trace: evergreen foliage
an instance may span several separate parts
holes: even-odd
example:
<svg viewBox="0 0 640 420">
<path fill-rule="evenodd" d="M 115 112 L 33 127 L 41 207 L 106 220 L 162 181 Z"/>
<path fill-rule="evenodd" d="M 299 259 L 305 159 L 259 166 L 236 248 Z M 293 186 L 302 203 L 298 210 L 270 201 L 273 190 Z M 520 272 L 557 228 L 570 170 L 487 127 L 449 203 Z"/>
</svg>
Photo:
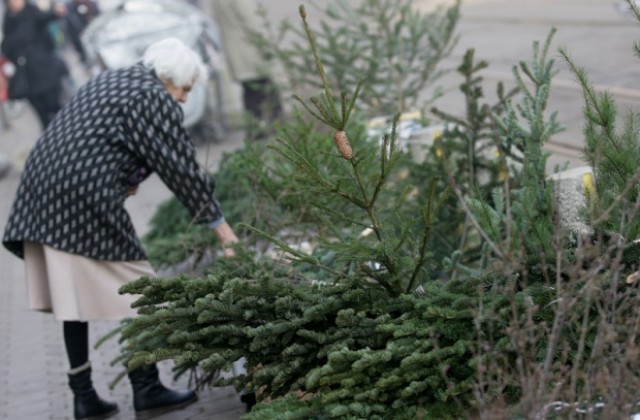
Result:
<svg viewBox="0 0 640 420">
<path fill-rule="evenodd" d="M 314 115 L 337 130 L 349 130 L 353 156 L 337 155 L 327 133 L 299 114 L 281 128 L 279 139 L 267 148 L 252 147 L 224 159 L 217 181 L 224 208 L 237 207 L 253 245 L 264 239 L 279 246 L 287 259 L 275 259 L 240 247 L 236 258 L 215 259 L 203 277 L 181 276 L 165 279 L 144 278 L 124 286 L 120 292 L 143 295 L 135 304 L 140 315 L 122 324 L 123 352 L 115 363 L 126 361 L 128 368 L 173 358 L 179 374 L 196 367 L 204 372 L 199 384 L 255 389 L 261 402 L 245 418 L 254 419 L 366 418 L 370 419 L 459 418 L 474 414 L 486 418 L 557 418 L 581 412 L 602 418 L 620 418 L 632 412 L 639 386 L 637 280 L 629 280 L 637 269 L 637 173 L 631 162 L 639 159 L 637 115 L 631 113 L 621 131 L 616 128 L 615 104 L 608 94 L 597 94 L 564 50 L 562 54 L 584 87 L 586 155 L 596 175 L 595 189 L 590 193 L 587 212 L 595 234 L 585 237 L 559 230 L 554 185 L 546 178 L 544 144 L 561 128 L 547 106 L 556 63 L 549 57 L 553 30 L 544 43 L 533 43 L 533 61 L 513 67 L 517 90 L 507 92 L 499 85 L 497 105 L 484 104 L 480 72 L 487 64 L 474 61 L 473 50 L 467 52 L 459 69 L 468 112 L 464 119 L 433 109 L 450 125 L 423 164 L 413 164 L 398 144 L 396 116 L 388 134 L 378 141 L 369 139 L 357 109 L 343 114 L 338 128 L 322 113 L 331 109 L 334 100 L 351 111 L 357 94 L 334 96 L 322 71 L 323 97 L 312 103 L 319 111 Z M 224 379 L 216 375 L 244 356 L 247 373 Z M 154 241 L 180 233 L 185 219 L 173 220 L 174 230 L 154 230 Z M 310 254 L 293 246 L 292 238 L 311 241 L 315 247 Z M 324 52 L 310 39 L 314 59 L 320 71 Z M 178 213 L 172 210 L 158 219 L 158 225 Z"/>
<path fill-rule="evenodd" d="M 522 155 L 522 168 L 513 177 L 505 178 L 502 185 L 495 187 L 488 199 L 470 197 L 459 186 L 455 188 L 460 200 L 466 202 L 470 210 L 467 214 L 481 233 L 487 254 L 507 261 L 515 256 L 523 254 L 531 260 L 526 263 L 533 266 L 547 264 L 555 258 L 555 250 L 563 246 L 554 242 L 556 225 L 554 211 L 555 204 L 552 185 L 546 178 L 546 155 L 543 148 L 551 136 L 561 130 L 553 113 L 548 120 L 545 114 L 552 78 L 555 73 L 554 60 L 548 58 L 548 52 L 554 31 L 552 31 L 542 47 L 535 41 L 533 48 L 533 60 L 530 66 L 523 61 L 513 70 L 518 87 L 522 95 L 520 102 L 516 105 L 511 99 L 505 102 L 506 112 L 504 116 L 492 115 L 496 125 L 495 132 L 498 138 L 499 150 L 505 151 L 505 155 L 515 155 L 514 148 Z M 525 75 L 532 84 L 532 89 L 524 82 Z M 504 156 L 502 165 L 506 165 Z"/>
<path fill-rule="evenodd" d="M 149 259 L 155 267 L 166 267 L 180 262 L 194 255 L 199 261 L 212 243 L 211 232 L 203 224 L 194 224 L 186 208 L 177 199 L 173 198 L 162 203 L 149 221 L 150 229 L 143 239 Z"/>
<path fill-rule="evenodd" d="M 180 367 L 198 364 L 207 372 L 228 369 L 235 360 L 245 356 L 248 370 L 246 376 L 214 380 L 213 385 L 251 386 L 270 398 L 283 397 L 299 391 L 312 397 L 305 405 L 293 400 L 291 406 L 299 406 L 302 418 L 309 410 L 365 418 L 412 418 L 421 405 L 429 412 L 454 413 L 467 402 L 472 375 L 473 324 L 476 286 L 473 282 L 428 283 L 423 295 L 405 294 L 397 297 L 377 285 L 359 280 L 350 280 L 331 285 L 310 285 L 305 278 L 294 278 L 289 266 L 267 261 L 248 263 L 252 256 L 242 255 L 239 259 L 217 260 L 205 278 L 141 279 L 122 288 L 123 293 L 145 294 L 136 304 L 142 314 L 122 328 L 130 368 L 172 357 Z M 448 382 L 447 377 L 467 378 L 460 382 Z M 290 416 L 294 407 L 287 406 Z"/>
<path fill-rule="evenodd" d="M 395 125 L 377 146 L 378 154 L 369 153 L 371 142 L 363 141 L 351 160 L 334 159 L 327 151 L 319 157 L 307 154 L 306 142 L 286 137 L 272 148 L 287 161 L 302 191 L 308 185 L 316 196 L 323 190 L 320 222 L 330 232 L 319 238 L 318 249 L 333 252 L 329 261 L 291 249 L 285 242 L 256 228 L 250 228 L 285 247 L 291 260 L 328 273 L 321 287 L 311 285 L 309 276 L 289 265 L 282 266 L 244 254 L 235 259 L 217 260 L 204 280 L 182 277 L 171 279 L 143 279 L 125 286 L 121 292 L 145 295 L 137 302 L 141 315 L 122 328 L 126 341 L 124 356 L 130 368 L 172 357 L 181 370 L 197 364 L 208 373 L 228 368 L 237 358 L 247 358 L 248 375 L 212 381 L 216 385 L 231 384 L 260 390 L 260 395 L 271 399 L 301 392 L 310 397 L 285 405 L 288 413 L 298 407 L 302 416 L 316 411 L 338 417 L 413 418 L 418 411 L 439 417 L 456 416 L 470 404 L 473 379 L 477 307 L 495 309 L 506 304 L 503 297 L 477 293 L 491 284 L 468 278 L 463 281 L 433 281 L 428 273 L 430 230 L 435 225 L 434 217 L 447 194 L 436 198 L 434 181 L 428 196 L 414 199 L 401 184 L 411 178 L 394 175 L 400 163 L 409 161 L 396 144 Z M 328 204 L 345 202 L 343 214 Z M 339 162 L 335 171 L 326 171 L 328 161 Z M 360 236 L 364 228 L 372 231 L 369 236 Z M 506 349 L 504 340 L 496 348 Z"/>
<path fill-rule="evenodd" d="M 453 115 L 436 107 L 432 108 L 432 113 L 445 121 L 446 129 L 431 147 L 424 162 L 411 170 L 410 174 L 412 181 L 418 188 L 418 195 L 423 196 L 427 194 L 425 180 L 431 180 L 435 182 L 437 194 L 442 194 L 453 186 L 457 187 L 458 195 L 466 196 L 470 195 L 490 199 L 495 188 L 501 186 L 510 175 L 509 162 L 517 159 L 522 154 L 513 151 L 510 144 L 502 141 L 498 136 L 495 118 L 504 112 L 506 102 L 518 92 L 517 87 L 506 93 L 502 83 L 498 84 L 496 92 L 499 100 L 494 104 L 483 103 L 484 91 L 482 72 L 488 65 L 485 61 L 476 62 L 474 49 L 470 49 L 465 53 L 462 63 L 456 70 L 464 80 L 459 87 L 464 96 L 466 104 L 466 114 L 462 117 Z M 434 260 L 445 263 L 433 270 L 441 275 L 450 273 L 454 279 L 456 275 L 455 268 L 463 268 L 466 261 L 477 261 L 481 256 L 483 243 L 472 223 L 471 214 L 465 210 L 465 203 L 452 193 L 438 213 L 438 224 L 434 229 L 434 239 L 428 248 L 435 250 Z M 515 167 L 511 172 L 517 171 L 520 167 Z"/>
<path fill-rule="evenodd" d="M 410 0 L 365 0 L 354 5 L 345 0 L 334 0 L 327 3 L 323 10 L 316 8 L 320 17 L 318 27 L 313 30 L 317 34 L 319 55 L 323 57 L 323 65 L 332 79 L 332 88 L 338 91 L 350 91 L 362 78 L 368 81 L 363 85 L 359 103 L 372 115 L 391 114 L 417 108 L 419 104 L 419 96 L 446 72 L 438 66 L 443 59 L 449 56 L 457 41 L 455 31 L 459 16 L 459 2 L 448 8 L 429 13 L 418 12 Z M 316 67 L 314 58 L 309 56 L 306 31 L 286 20 L 276 30 L 263 8 L 263 23 L 268 35 L 255 34 L 255 40 L 263 51 L 275 58 L 286 75 L 287 82 L 294 92 L 314 91 L 325 88 L 309 70 Z"/>
<path fill-rule="evenodd" d="M 279 132 L 284 146 L 267 143 L 247 143 L 242 151 L 225 155 L 216 176 L 216 194 L 225 211 L 225 217 L 236 222 L 243 235 L 243 242 L 256 247 L 260 253 L 265 252 L 265 246 L 254 233 L 256 229 L 267 232 L 275 232 L 282 241 L 293 243 L 316 238 L 340 236 L 340 229 L 353 226 L 353 221 L 361 218 L 361 210 L 317 183 L 317 177 L 349 194 L 356 194 L 353 167 L 335 158 L 336 154 L 330 143 L 326 142 L 326 133 L 319 131 L 313 122 L 306 119 L 299 113 L 295 113 L 289 122 L 283 124 Z M 176 264 L 195 254 L 202 255 L 214 245 L 214 239 L 206 227 L 193 224 L 187 211 L 174 197 L 161 205 L 151 221 L 149 233 L 143 238 L 150 259 L 155 266 L 166 266 Z M 381 146 L 368 138 L 365 124 L 357 121 L 349 124 L 350 141 L 358 151 L 357 165 L 361 178 L 368 184 L 380 171 L 377 155 Z M 393 187 L 378 191 L 380 203 L 408 193 L 408 180 L 396 175 L 389 180 Z M 283 157 L 285 144 L 294 145 L 295 153 L 304 164 L 300 166 Z M 315 172 L 313 177 L 303 170 L 305 166 Z M 405 216 L 413 212 L 409 209 L 401 210 Z M 407 160 L 398 151 L 397 158 Z M 251 226 L 253 230 L 243 228 L 243 224 Z"/>
<path fill-rule="evenodd" d="M 568 63 L 583 88 L 585 105 L 584 109 L 585 121 L 584 133 L 585 137 L 585 160 L 594 168 L 595 192 L 590 197 L 590 224 L 601 232 L 618 233 L 627 241 L 640 237 L 640 218 L 637 213 L 629 215 L 628 210 L 632 209 L 639 196 L 639 186 L 640 176 L 638 172 L 636 159 L 640 153 L 640 115 L 635 112 L 628 113 L 620 130 L 617 125 L 618 115 L 616 103 L 608 92 L 597 93 L 583 70 L 574 63 L 566 50 L 561 50 L 562 55 Z M 621 219 L 625 221 L 624 226 L 620 226 Z"/>
</svg>

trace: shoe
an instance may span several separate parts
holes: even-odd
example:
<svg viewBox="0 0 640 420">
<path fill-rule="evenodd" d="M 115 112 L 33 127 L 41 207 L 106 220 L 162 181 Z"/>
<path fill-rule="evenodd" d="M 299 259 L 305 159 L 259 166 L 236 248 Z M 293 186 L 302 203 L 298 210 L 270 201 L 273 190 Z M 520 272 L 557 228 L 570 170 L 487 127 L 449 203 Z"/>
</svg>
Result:
<svg viewBox="0 0 640 420">
<path fill-rule="evenodd" d="M 193 391 L 189 390 L 181 391 L 174 391 L 166 388 L 159 380 L 159 373 L 156 365 L 152 365 L 143 367 L 130 371 L 128 375 L 132 386 L 134 407 L 137 419 L 149 418 L 174 410 L 186 407 L 198 399 L 197 394 Z"/>
<path fill-rule="evenodd" d="M 240 400 L 245 404 L 246 408 L 246 412 L 250 412 L 252 408 L 256 405 L 257 401 L 255 392 L 248 392 L 241 395 Z"/>
<path fill-rule="evenodd" d="M 119 412 L 117 404 L 102 400 L 97 394 L 92 384 L 91 375 L 91 366 L 88 361 L 85 365 L 73 369 L 68 372 L 69 385 L 74 395 L 74 418 L 77 420 L 99 420 L 108 418 Z"/>
</svg>

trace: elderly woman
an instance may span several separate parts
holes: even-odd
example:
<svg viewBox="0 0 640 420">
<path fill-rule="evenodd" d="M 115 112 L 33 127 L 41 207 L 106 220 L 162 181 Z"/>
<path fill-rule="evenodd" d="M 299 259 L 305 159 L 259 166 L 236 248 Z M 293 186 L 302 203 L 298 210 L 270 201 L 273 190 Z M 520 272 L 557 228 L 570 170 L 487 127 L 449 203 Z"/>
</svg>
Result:
<svg viewBox="0 0 640 420">
<path fill-rule="evenodd" d="M 196 163 L 194 148 L 181 122 L 183 115 L 178 102 L 185 102 L 192 86 L 206 77 L 204 67 L 198 55 L 176 39 L 166 39 L 148 47 L 140 63 L 127 68 L 104 72 L 83 86 L 56 116 L 33 148 L 27 162 L 6 227 L 3 243 L 12 252 L 25 260 L 30 309 L 51 312 L 63 323 L 64 338 L 70 364 L 69 382 L 74 395 L 75 418 L 105 416 L 117 412 L 117 405 L 100 400 L 92 386 L 88 350 L 88 320 L 118 320 L 136 314 L 130 306 L 135 297 L 119 295 L 117 290 L 125 283 L 143 276 L 155 276 L 124 206 L 125 200 L 151 172 L 155 172 L 189 210 L 197 222 L 208 224 L 222 245 L 225 256 L 234 255 L 229 245 L 239 240 L 226 221 L 214 196 L 214 185 L 211 179 Z M 137 413 L 182 406 L 195 400 L 197 395 L 193 391 L 177 392 L 164 388 L 158 380 L 158 372 L 155 366 L 151 369 L 138 369 L 129 373 L 134 395 L 134 407 Z"/>
</svg>

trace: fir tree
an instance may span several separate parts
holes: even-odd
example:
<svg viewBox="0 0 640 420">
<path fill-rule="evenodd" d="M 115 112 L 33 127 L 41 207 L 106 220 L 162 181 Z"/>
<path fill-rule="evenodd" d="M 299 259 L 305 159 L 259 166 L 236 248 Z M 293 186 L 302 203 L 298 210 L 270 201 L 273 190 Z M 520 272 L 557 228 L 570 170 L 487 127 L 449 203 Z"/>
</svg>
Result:
<svg viewBox="0 0 640 420">
<path fill-rule="evenodd" d="M 438 65 L 450 55 L 457 42 L 455 31 L 459 17 L 460 1 L 447 8 L 441 8 L 431 13 L 418 12 L 410 0 L 366 0 L 356 5 L 344 0 L 328 1 L 324 10 L 315 10 L 320 14 L 318 26 L 314 32 L 318 34 L 318 52 L 323 58 L 323 63 L 332 78 L 332 88 L 338 91 L 348 91 L 362 79 L 369 81 L 362 87 L 359 103 L 372 116 L 402 112 L 420 107 L 420 95 L 447 72 Z M 286 76 L 286 82 L 294 92 L 315 91 L 325 87 L 308 69 L 315 68 L 315 58 L 309 56 L 306 31 L 286 20 L 277 29 L 273 28 L 265 10 L 262 10 L 263 22 L 268 36 L 256 33 L 254 39 L 262 50 L 275 58 Z M 434 95 L 427 103 L 441 95 L 441 91 L 437 88 Z"/>
</svg>

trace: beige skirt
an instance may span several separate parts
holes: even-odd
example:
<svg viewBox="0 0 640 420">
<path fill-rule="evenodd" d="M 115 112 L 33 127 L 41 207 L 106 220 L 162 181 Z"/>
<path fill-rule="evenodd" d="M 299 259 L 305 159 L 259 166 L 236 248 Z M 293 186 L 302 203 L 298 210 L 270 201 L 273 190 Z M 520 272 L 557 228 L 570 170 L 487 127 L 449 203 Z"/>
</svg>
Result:
<svg viewBox="0 0 640 420">
<path fill-rule="evenodd" d="M 29 309 L 52 313 L 58 321 L 122 320 L 127 317 L 135 316 L 137 312 L 130 306 L 140 295 L 120 295 L 117 290 L 126 283 L 144 276 L 155 277 L 155 273 L 148 261 L 101 261 L 57 250 L 42 244 L 25 242 L 25 259 L 28 301 Z"/>
</svg>

